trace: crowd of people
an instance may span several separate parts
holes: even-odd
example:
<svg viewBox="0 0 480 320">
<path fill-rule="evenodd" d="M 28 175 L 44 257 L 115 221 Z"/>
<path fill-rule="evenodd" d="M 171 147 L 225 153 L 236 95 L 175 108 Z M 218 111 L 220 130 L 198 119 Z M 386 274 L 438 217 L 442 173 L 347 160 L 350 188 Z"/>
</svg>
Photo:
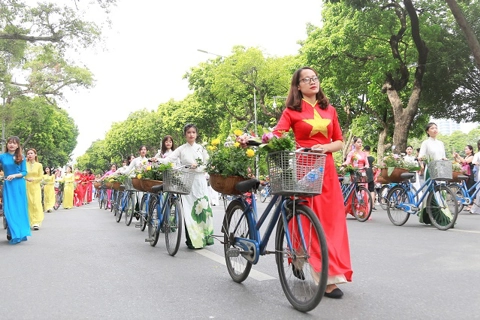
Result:
<svg viewBox="0 0 480 320">
<path fill-rule="evenodd" d="M 204 165 L 210 158 L 205 148 L 197 143 L 198 129 L 194 124 L 186 124 L 183 131 L 187 143 L 176 148 L 172 136 L 166 136 L 162 141 L 161 149 L 152 158 L 147 158 L 147 146 L 141 146 L 137 157 L 132 156 L 125 160 L 119 169 L 114 163 L 104 175 L 95 177 L 90 170 L 72 172 L 72 168 L 68 166 L 63 175 L 46 167 L 44 172 L 34 149 L 28 149 L 24 159 L 18 137 L 12 137 L 8 139 L 5 153 L 0 156 L 5 176 L 3 202 L 5 215 L 8 221 L 7 237 L 11 244 L 27 240 L 32 230 L 38 230 L 42 223 L 45 211 L 50 211 L 54 203 L 54 187 L 56 183 L 64 183 L 63 208 L 67 209 L 92 202 L 94 191 L 91 182 L 121 175 L 133 177 L 138 166 L 147 161 L 188 166 L 196 173 L 191 194 L 181 196 L 185 214 L 186 242 L 188 248 L 199 249 L 213 244 L 213 215 L 211 205 L 211 194 L 205 178 Z M 343 137 L 336 110 L 331 104 L 321 88 L 317 72 L 313 68 L 305 67 L 298 70 L 293 74 L 285 108 L 274 130 L 275 135 L 280 136 L 285 132 L 293 130 L 297 146 L 314 149 L 326 155 L 326 160 L 322 194 L 304 199 L 319 218 L 324 230 L 328 246 L 328 278 L 325 296 L 336 299 L 341 298 L 344 293 L 337 285 L 352 281 L 353 272 L 351 264 L 348 234 L 344 208 L 344 203 L 332 154 L 344 148 Z M 355 138 L 352 149 L 346 157 L 344 164 L 366 169 L 368 189 L 375 200 L 378 187 L 379 169 L 370 153 L 370 146 L 363 146 L 362 138 Z M 446 158 L 444 145 L 437 139 L 438 129 L 434 123 L 429 123 L 426 129 L 428 137 L 417 151 L 417 155 L 413 156 L 413 148 L 409 145 L 406 150 L 405 161 L 414 162 L 427 156 L 433 160 Z M 466 146 L 464 158 L 454 153 L 455 159 L 463 165 L 469 176 L 468 185 L 472 185 L 480 173 L 479 168 L 480 140 L 478 146 L 479 151 L 475 154 L 471 146 Z M 468 209 L 475 214 L 480 212 L 480 198 L 477 196 L 476 205 Z M 417 183 L 423 173 L 428 178 L 428 169 L 423 167 L 418 172 Z M 41 201 L 41 184 L 43 184 L 45 199 L 42 207 Z M 199 209 L 206 218 L 200 222 L 197 218 Z"/>
</svg>

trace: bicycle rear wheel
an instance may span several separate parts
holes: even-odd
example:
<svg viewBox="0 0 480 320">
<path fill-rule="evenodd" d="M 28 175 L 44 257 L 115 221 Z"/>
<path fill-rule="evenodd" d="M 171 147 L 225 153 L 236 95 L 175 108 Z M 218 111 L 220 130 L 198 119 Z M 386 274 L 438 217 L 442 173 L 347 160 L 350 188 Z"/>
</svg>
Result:
<svg viewBox="0 0 480 320">
<path fill-rule="evenodd" d="M 148 235 L 148 239 L 151 246 L 155 247 L 158 242 L 160 229 L 159 230 L 158 207 L 158 197 L 156 196 L 152 196 L 149 201 L 149 206 L 148 215 L 146 219 L 147 231 Z"/>
<path fill-rule="evenodd" d="M 453 227 L 456 221 L 458 214 L 458 210 L 457 199 L 455 193 L 445 185 L 436 185 L 433 192 L 430 192 L 427 199 L 427 212 L 432 223 L 437 229 L 442 230 L 447 230 Z"/>
<path fill-rule="evenodd" d="M 108 195 L 106 191 L 106 189 L 105 188 L 102 192 L 101 196 L 101 200 L 100 209 L 104 208 L 104 210 L 107 210 L 108 200 Z"/>
<path fill-rule="evenodd" d="M 183 210 L 182 205 L 178 199 L 169 198 L 169 202 L 164 204 L 169 206 L 166 210 L 163 223 L 165 234 L 166 245 L 168 253 L 173 256 L 177 253 L 181 241 L 183 221 Z"/>
<path fill-rule="evenodd" d="M 352 211 L 355 218 L 360 222 L 364 222 L 368 220 L 371 214 L 373 206 L 373 201 L 370 192 L 365 187 L 361 186 L 357 186 L 356 190 L 352 191 Z"/>
<path fill-rule="evenodd" d="M 232 254 L 239 250 L 243 252 L 243 249 L 235 246 L 235 237 L 250 238 L 250 227 L 244 212 L 245 208 L 242 202 L 238 200 L 231 201 L 226 210 L 222 230 L 224 233 L 224 250 L 227 269 L 231 277 L 235 282 L 240 283 L 244 281 L 248 276 L 252 267 L 252 263 L 242 256 L 242 254 Z"/>
<path fill-rule="evenodd" d="M 128 227 L 131 224 L 133 217 L 135 209 L 135 194 L 131 193 L 128 195 L 126 207 L 124 211 L 125 213 L 125 223 Z"/>
<path fill-rule="evenodd" d="M 313 309 L 318 305 L 322 298 L 326 289 L 328 274 L 328 255 L 327 244 L 323 229 L 318 219 L 311 209 L 303 205 L 295 205 L 295 213 L 290 209 L 287 217 L 288 227 L 288 235 L 285 230 L 284 221 L 281 217 L 277 225 L 276 242 L 276 260 L 280 281 L 284 292 L 288 300 L 296 310 L 307 312 Z M 288 236 L 292 247 L 289 246 Z"/>
<path fill-rule="evenodd" d="M 122 200 L 123 196 L 123 191 L 118 191 L 116 197 L 114 204 L 113 202 L 114 216 L 116 217 L 119 213 L 121 209 Z"/>
<path fill-rule="evenodd" d="M 379 193 L 379 201 L 380 205 L 383 210 L 387 210 L 388 203 L 387 196 L 389 192 L 390 188 L 390 186 L 388 185 L 383 185 L 380 190 Z"/>
<path fill-rule="evenodd" d="M 262 203 L 264 203 L 267 199 L 269 197 L 270 193 L 269 187 L 266 187 L 262 189 L 260 193 L 260 198 Z"/>
<path fill-rule="evenodd" d="M 386 198 L 387 200 L 387 214 L 390 220 L 393 224 L 397 226 L 401 226 L 405 224 L 408 220 L 410 216 L 410 214 L 402 209 L 399 205 L 403 203 L 408 203 L 408 196 L 406 192 L 403 188 L 399 186 L 394 186 L 396 187 L 391 188 Z"/>
<path fill-rule="evenodd" d="M 118 191 L 116 190 L 112 190 L 111 196 L 110 207 L 110 211 L 113 212 L 114 212 L 114 207 L 117 200 L 118 195 Z"/>
</svg>

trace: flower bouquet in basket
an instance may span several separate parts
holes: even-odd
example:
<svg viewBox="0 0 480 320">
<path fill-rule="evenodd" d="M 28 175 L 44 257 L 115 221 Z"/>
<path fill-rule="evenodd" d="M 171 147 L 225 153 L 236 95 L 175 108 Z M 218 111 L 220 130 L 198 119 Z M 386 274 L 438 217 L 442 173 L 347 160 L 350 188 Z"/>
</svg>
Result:
<svg viewBox="0 0 480 320">
<path fill-rule="evenodd" d="M 210 176 L 210 183 L 213 189 L 220 193 L 229 194 L 238 194 L 234 187 L 237 182 L 250 178 L 252 175 L 254 164 L 255 151 L 248 146 L 249 136 L 245 134 L 240 130 L 235 130 L 234 135 L 228 137 L 223 143 L 219 138 L 213 139 L 207 147 L 210 158 L 206 166 L 206 171 Z"/>
<path fill-rule="evenodd" d="M 162 184 L 163 176 L 163 172 L 167 170 L 172 168 L 173 163 L 162 164 L 152 163 L 145 160 L 140 165 L 136 167 L 135 172 L 135 178 L 131 180 L 135 188 L 135 189 L 147 192 L 149 192 L 152 186 Z"/>
<path fill-rule="evenodd" d="M 381 176 L 385 181 L 390 182 L 401 182 L 402 180 L 400 176 L 403 173 L 410 172 L 414 172 L 420 170 L 420 168 L 417 163 L 405 161 L 400 155 L 396 154 L 389 154 L 383 158 L 383 163 L 378 167 L 381 168 Z"/>
</svg>

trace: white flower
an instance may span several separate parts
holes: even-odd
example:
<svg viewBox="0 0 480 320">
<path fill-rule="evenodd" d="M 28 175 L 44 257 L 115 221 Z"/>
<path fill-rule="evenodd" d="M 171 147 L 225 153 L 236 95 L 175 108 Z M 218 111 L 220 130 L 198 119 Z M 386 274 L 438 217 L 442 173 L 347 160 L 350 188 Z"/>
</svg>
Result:
<svg viewBox="0 0 480 320">
<path fill-rule="evenodd" d="M 200 215 L 203 211 L 204 210 L 208 209 L 208 201 L 204 198 L 203 198 L 198 201 L 196 206 L 195 209 L 195 213 L 198 215 Z"/>
</svg>

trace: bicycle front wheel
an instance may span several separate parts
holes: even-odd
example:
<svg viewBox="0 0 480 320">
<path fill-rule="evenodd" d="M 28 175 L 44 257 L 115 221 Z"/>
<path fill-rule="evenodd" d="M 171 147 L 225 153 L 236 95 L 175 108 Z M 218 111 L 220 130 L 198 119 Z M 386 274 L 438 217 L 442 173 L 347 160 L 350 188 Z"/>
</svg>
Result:
<svg viewBox="0 0 480 320">
<path fill-rule="evenodd" d="M 59 191 L 56 196 L 54 207 L 55 210 L 58 210 L 62 202 L 62 192 Z"/>
<path fill-rule="evenodd" d="M 447 230 L 453 227 L 456 221 L 458 214 L 458 210 L 457 199 L 455 193 L 451 189 L 444 185 L 436 185 L 433 192 L 430 192 L 427 199 L 427 212 L 432 223 L 437 229 L 442 230 Z"/>
<path fill-rule="evenodd" d="M 408 220 L 410 216 L 410 214 L 402 209 L 399 205 L 403 203 L 408 203 L 408 196 L 406 192 L 403 188 L 399 186 L 394 186 L 396 187 L 391 188 L 386 198 L 387 200 L 387 214 L 390 220 L 393 224 L 397 226 L 401 226 L 405 224 Z"/>
<path fill-rule="evenodd" d="M 352 211 L 354 216 L 358 221 L 363 222 L 367 221 L 371 214 L 373 205 L 373 201 L 370 192 L 366 188 L 362 186 L 358 186 L 356 191 L 352 192 Z"/>
<path fill-rule="evenodd" d="M 121 208 L 123 196 L 124 195 L 123 191 L 118 191 L 118 193 L 116 197 L 116 200 L 113 206 L 114 206 L 114 215 L 116 218 L 118 214 L 119 215 L 121 211 Z"/>
<path fill-rule="evenodd" d="M 284 225 L 284 221 L 281 217 L 277 225 L 276 244 L 276 261 L 282 288 L 288 300 L 296 310 L 307 312 L 313 309 L 318 305 L 322 298 L 326 289 L 328 274 L 328 255 L 327 244 L 323 229 L 318 219 L 311 209 L 303 205 L 296 205 L 294 213 L 290 210 L 287 217 L 288 225 L 286 229 Z M 292 247 L 288 246 L 290 242 Z"/>
<path fill-rule="evenodd" d="M 116 214 L 115 219 L 118 224 L 121 220 L 123 212 L 125 211 L 128 197 L 128 191 L 125 191 L 121 198 L 119 201 L 118 209 L 116 212 Z"/>
<path fill-rule="evenodd" d="M 232 200 L 226 210 L 224 223 L 222 227 L 224 234 L 224 250 L 227 269 L 231 277 L 235 282 L 240 283 L 244 281 L 248 276 L 252 267 L 252 263 L 242 256 L 242 254 L 238 255 L 234 253 L 239 250 L 243 252 L 243 249 L 235 246 L 235 237 L 250 238 L 250 227 L 248 223 L 247 218 L 244 212 L 245 208 L 242 202 L 238 200 Z"/>
<path fill-rule="evenodd" d="M 170 255 L 173 256 L 177 253 L 181 241 L 183 221 L 183 209 L 179 199 L 174 199 L 170 198 L 168 202 L 164 205 L 170 205 L 167 209 L 165 214 L 163 223 L 167 250 Z"/>
<path fill-rule="evenodd" d="M 125 215 L 125 222 L 126 226 L 129 226 L 131 224 L 133 217 L 135 209 L 135 194 L 132 193 L 128 195 L 126 207 L 124 211 Z"/>
</svg>

